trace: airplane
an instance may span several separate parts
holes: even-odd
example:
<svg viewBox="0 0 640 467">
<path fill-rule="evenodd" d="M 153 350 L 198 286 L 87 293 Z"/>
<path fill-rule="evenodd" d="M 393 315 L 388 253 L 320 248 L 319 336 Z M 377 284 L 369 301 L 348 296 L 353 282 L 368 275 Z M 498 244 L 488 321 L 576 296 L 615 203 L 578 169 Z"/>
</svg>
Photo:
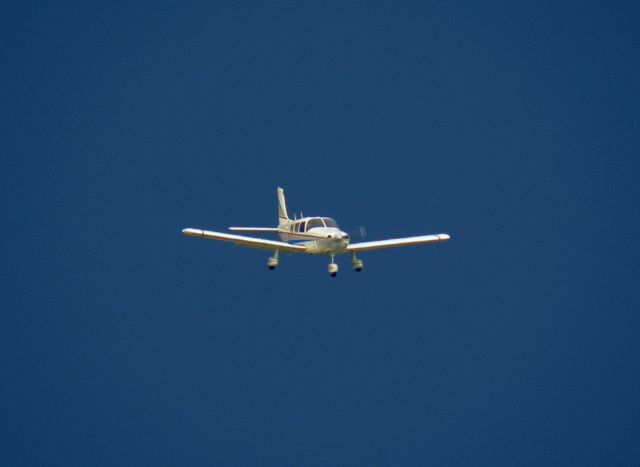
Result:
<svg viewBox="0 0 640 467">
<path fill-rule="evenodd" d="M 278 186 L 277 190 L 278 206 L 278 227 L 229 227 L 229 231 L 254 232 L 271 232 L 278 233 L 282 241 L 277 241 L 220 232 L 210 231 L 193 228 L 186 228 L 181 231 L 186 235 L 201 237 L 230 242 L 240 246 L 273 251 L 273 256 L 269 257 L 267 264 L 269 270 L 273 270 L 279 265 L 279 252 L 287 254 L 299 253 L 328 255 L 330 259 L 328 270 L 330 277 L 336 277 L 338 270 L 338 266 L 334 260 L 336 255 L 350 252 L 352 268 L 359 273 L 363 268 L 363 261 L 356 257 L 356 252 L 400 246 L 445 241 L 450 239 L 449 235 L 445 233 L 356 243 L 350 243 L 350 235 L 339 228 L 335 220 L 327 217 L 304 217 L 291 219 L 288 215 L 285 201 L 284 190 Z"/>
</svg>

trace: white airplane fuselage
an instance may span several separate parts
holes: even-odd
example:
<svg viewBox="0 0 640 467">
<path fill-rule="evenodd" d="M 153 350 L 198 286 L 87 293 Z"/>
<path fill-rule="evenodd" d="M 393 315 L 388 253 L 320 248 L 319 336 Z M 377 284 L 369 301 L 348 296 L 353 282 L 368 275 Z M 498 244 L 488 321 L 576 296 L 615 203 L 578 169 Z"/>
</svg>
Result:
<svg viewBox="0 0 640 467">
<path fill-rule="evenodd" d="M 331 254 L 336 255 L 345 252 L 349 244 L 350 237 L 347 233 L 340 230 L 332 219 L 328 218 L 313 217 L 301 218 L 303 219 L 285 221 L 281 223 L 278 229 L 278 233 L 282 241 L 292 244 L 302 245 L 306 248 L 305 252 L 312 254 Z M 336 226 L 326 226 L 326 222 Z M 314 224 L 325 224 L 322 226 L 314 226 Z"/>
</svg>

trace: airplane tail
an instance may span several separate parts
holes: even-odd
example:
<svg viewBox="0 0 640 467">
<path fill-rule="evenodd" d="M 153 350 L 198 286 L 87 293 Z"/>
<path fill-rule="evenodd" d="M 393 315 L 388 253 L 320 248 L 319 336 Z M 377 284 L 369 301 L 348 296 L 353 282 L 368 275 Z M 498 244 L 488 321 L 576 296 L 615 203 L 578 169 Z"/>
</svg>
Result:
<svg viewBox="0 0 640 467">
<path fill-rule="evenodd" d="M 282 188 L 278 187 L 277 189 L 278 205 L 278 223 L 279 227 L 288 226 L 289 218 L 287 212 L 284 191 Z"/>
</svg>

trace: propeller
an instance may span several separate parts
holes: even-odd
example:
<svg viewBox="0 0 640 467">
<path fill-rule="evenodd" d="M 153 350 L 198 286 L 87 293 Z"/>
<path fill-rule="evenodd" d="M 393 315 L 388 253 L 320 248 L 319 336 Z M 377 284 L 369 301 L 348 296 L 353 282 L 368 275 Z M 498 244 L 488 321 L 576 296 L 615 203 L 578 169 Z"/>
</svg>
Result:
<svg viewBox="0 0 640 467">
<path fill-rule="evenodd" d="M 349 236 L 353 239 L 362 239 L 366 238 L 366 229 L 363 225 L 359 227 L 349 232 L 348 231 Z"/>
</svg>

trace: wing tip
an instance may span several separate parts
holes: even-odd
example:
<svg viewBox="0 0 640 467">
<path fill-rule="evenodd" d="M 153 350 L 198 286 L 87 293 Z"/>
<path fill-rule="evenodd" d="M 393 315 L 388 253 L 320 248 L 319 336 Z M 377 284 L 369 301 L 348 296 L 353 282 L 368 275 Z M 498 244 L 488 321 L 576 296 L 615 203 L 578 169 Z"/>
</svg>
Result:
<svg viewBox="0 0 640 467">
<path fill-rule="evenodd" d="M 449 240 L 451 238 L 449 234 L 448 234 L 442 233 L 444 234 L 439 234 L 437 235 L 439 239 L 439 240 L 444 241 Z"/>
<path fill-rule="evenodd" d="M 181 230 L 184 235 L 202 235 L 202 231 L 198 229 L 190 228 L 185 228 Z"/>
</svg>

